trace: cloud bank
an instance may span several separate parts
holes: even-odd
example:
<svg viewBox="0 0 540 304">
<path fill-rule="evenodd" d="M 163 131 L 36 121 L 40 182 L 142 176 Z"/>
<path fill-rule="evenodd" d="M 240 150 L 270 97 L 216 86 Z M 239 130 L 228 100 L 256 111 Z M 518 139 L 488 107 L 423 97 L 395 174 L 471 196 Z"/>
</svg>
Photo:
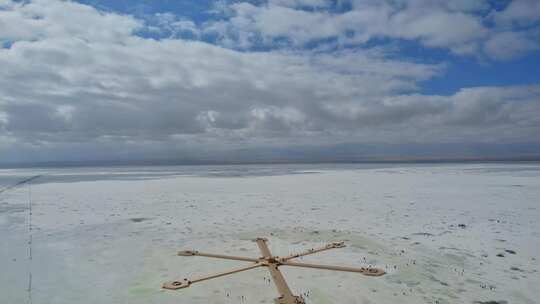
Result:
<svg viewBox="0 0 540 304">
<path fill-rule="evenodd" d="M 334 43 L 365 43 L 374 37 L 417 40 L 426 47 L 446 48 L 461 57 L 479 52 L 496 60 L 504 60 L 537 49 L 538 43 L 532 39 L 539 16 L 531 12 L 537 1 L 515 1 L 502 11 L 490 11 L 482 1 L 444 2 L 428 5 L 423 1 L 400 2 L 353 1 L 349 10 L 341 12 L 324 0 L 276 0 L 259 6 L 241 2 L 215 4 L 216 13 L 228 18 L 199 25 L 172 15 L 158 15 L 161 26 L 157 27 L 144 19 L 112 12 L 105 12 L 79 3 L 51 0 L 37 0 L 26 3 L 2 0 L 0 4 L 0 68 L 0 151 L 5 162 L 14 161 L 73 159 L 72 153 L 86 151 L 82 158 L 124 157 L 135 150 L 137 157 L 172 157 L 247 147 L 278 147 L 300 145 L 331 145 L 345 142 L 368 143 L 494 143 L 535 142 L 540 132 L 540 85 L 464 88 L 448 96 L 423 94 L 419 84 L 445 73 L 446 63 L 397 58 L 391 49 L 379 47 L 336 48 L 329 51 L 326 44 L 314 49 L 303 47 L 311 41 L 335 37 Z M 150 31 L 191 32 L 193 39 L 148 37 L 140 34 Z M 250 49 L 254 43 L 275 43 L 277 38 L 285 41 L 263 50 Z M 199 38 L 219 29 L 218 42 L 212 43 Z M 493 23 L 488 28 L 481 18 Z M 483 17 L 474 14 L 483 11 Z"/>
</svg>

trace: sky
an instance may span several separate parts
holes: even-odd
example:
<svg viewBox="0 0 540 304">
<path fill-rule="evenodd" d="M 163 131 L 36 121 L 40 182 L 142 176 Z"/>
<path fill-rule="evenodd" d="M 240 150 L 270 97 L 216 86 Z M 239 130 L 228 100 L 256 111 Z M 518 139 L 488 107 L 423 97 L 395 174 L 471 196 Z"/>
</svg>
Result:
<svg viewBox="0 0 540 304">
<path fill-rule="evenodd" d="M 275 0 L 239 1 L 217 0 L 158 0 L 154 1 L 100 0 L 69 1 L 51 0 L 20 1 L 0 0 L 0 164 L 57 161 L 132 160 L 208 160 L 241 161 L 282 159 L 307 160 L 313 159 L 414 158 L 540 156 L 540 0 Z"/>
</svg>

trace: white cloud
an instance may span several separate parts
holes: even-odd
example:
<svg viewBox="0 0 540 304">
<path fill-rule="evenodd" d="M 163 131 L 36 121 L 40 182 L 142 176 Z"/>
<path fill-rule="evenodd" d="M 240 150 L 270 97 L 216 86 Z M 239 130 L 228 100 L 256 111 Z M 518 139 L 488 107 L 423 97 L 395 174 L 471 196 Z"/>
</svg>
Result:
<svg viewBox="0 0 540 304">
<path fill-rule="evenodd" d="M 302 5 L 294 1 L 269 1 L 258 6 L 247 2 L 235 2 L 227 5 L 222 3 L 221 13 L 228 17 L 225 23 L 222 19 L 218 25 L 208 22 L 204 28 L 221 36 L 227 47 L 248 48 L 261 44 L 272 47 L 287 41 L 286 45 L 300 48 L 309 43 L 331 38 L 337 40 L 339 45 L 350 44 L 363 44 L 375 38 L 384 38 L 416 40 L 426 47 L 446 49 L 457 55 L 482 57 L 486 55 L 494 59 L 505 59 L 509 57 L 518 56 L 535 49 L 530 47 L 538 38 L 537 29 L 522 29 L 518 26 L 530 25 L 540 19 L 540 9 L 536 0 L 514 0 L 503 11 L 496 11 L 487 1 L 440 1 L 412 0 L 410 1 L 352 1 L 352 9 L 341 12 L 336 12 L 321 3 L 316 10 L 304 10 Z M 519 45 L 514 52 L 509 51 L 502 55 L 493 51 L 493 46 L 497 41 L 509 36 L 508 32 L 514 34 L 514 42 L 520 36 Z"/>
<path fill-rule="evenodd" d="M 278 50 L 263 52 L 242 52 L 202 42 L 177 39 L 145 39 L 134 34 L 144 23 L 130 16 L 100 12 L 88 6 L 65 1 L 41 0 L 29 4 L 7 3 L 8 9 L 0 11 L 0 22 L 8 21 L 21 25 L 20 32 L 0 31 L 0 40 L 12 40 L 10 48 L 0 49 L 0 138 L 4 148 L 12 151 L 29 147 L 47 147 L 57 152 L 83 146 L 96 156 L 114 151 L 114 147 L 135 147 L 153 153 L 156 145 L 173 152 L 182 149 L 202 150 L 267 143 L 269 137 L 282 144 L 292 137 L 296 143 L 338 142 L 347 140 L 395 142 L 472 139 L 487 141 L 534 140 L 540 130 L 539 105 L 540 88 L 536 86 L 464 89 L 452 96 L 432 96 L 419 94 L 418 83 L 444 73 L 445 65 L 396 60 L 382 49 L 341 50 L 330 53 Z M 427 31 L 414 22 L 432 27 L 431 21 L 419 17 L 410 22 L 395 15 L 405 32 L 394 35 L 411 35 L 428 43 L 458 45 L 477 38 L 452 30 L 440 41 L 433 37 L 437 31 Z M 299 41 L 314 34 L 318 31 L 298 33 Z M 244 5 L 245 10 L 261 10 L 256 7 Z M 277 26 L 270 31 L 287 33 Z M 172 15 L 170 25 L 179 20 Z M 271 27 L 263 21 L 261 28 Z M 319 22 L 307 23 L 315 27 Z"/>
<path fill-rule="evenodd" d="M 147 17 L 147 23 L 145 29 L 151 32 L 159 32 L 160 34 L 169 38 L 176 38 L 181 37 L 186 34 L 190 35 L 194 38 L 199 38 L 201 33 L 201 29 L 192 21 L 187 19 L 180 18 L 176 15 L 171 13 L 157 13 L 152 16 Z"/>
<path fill-rule="evenodd" d="M 531 51 L 540 50 L 540 44 L 538 39 L 534 39 L 529 36 L 528 33 L 516 32 L 501 32 L 493 35 L 485 42 L 484 46 L 485 52 L 493 58 L 501 60 L 506 60 Z M 536 38 L 540 38 L 539 34 Z"/>
<path fill-rule="evenodd" d="M 253 32 L 261 35 L 263 39 L 269 40 L 282 37 L 287 38 L 295 45 L 301 45 L 314 40 L 335 37 L 341 38 L 344 42 L 364 42 L 375 37 L 390 37 L 408 39 L 418 39 L 428 46 L 437 47 L 454 47 L 484 36 L 487 30 L 483 26 L 478 18 L 472 15 L 457 11 L 452 11 L 441 6 L 437 7 L 431 6 L 423 7 L 414 3 L 398 6 L 383 2 L 368 2 L 355 5 L 353 10 L 342 13 L 333 13 L 324 10 L 310 11 L 301 10 L 289 5 L 279 5 L 279 2 L 271 2 L 266 5 L 257 6 L 244 2 L 231 4 L 227 12 L 232 15 L 230 22 L 231 30 L 242 33 Z"/>
<path fill-rule="evenodd" d="M 329 0 L 270 0 L 267 2 L 271 5 L 277 5 L 286 7 L 301 8 L 305 7 L 312 8 L 323 8 L 331 6 L 332 2 Z"/>
<path fill-rule="evenodd" d="M 113 42 L 106 36 L 73 35 L 69 27 L 61 27 L 47 10 L 42 11 L 42 20 L 45 33 L 49 33 L 48 27 L 63 28 L 64 32 L 59 31 L 28 41 L 22 39 L 0 52 L 0 63 L 3 67 L 0 83 L 4 92 L 2 106 L 11 118 L 7 128 L 11 135 L 29 140 L 43 139 L 59 141 L 72 138 L 96 139 L 104 136 L 117 135 L 146 138 L 166 137 L 177 134 L 204 133 L 206 125 L 196 118 L 207 113 L 207 122 L 212 122 L 213 127 L 235 130 L 251 128 L 252 109 L 272 109 L 267 117 L 288 122 L 284 125 L 292 128 L 291 122 L 325 102 L 340 103 L 364 96 L 376 96 L 415 89 L 417 80 L 427 79 L 440 72 L 440 66 L 397 61 L 385 60 L 383 55 L 371 52 L 343 53 L 341 57 L 334 56 L 276 52 L 264 53 L 242 53 L 200 42 L 171 39 L 159 41 L 137 37 L 126 31 L 124 35 Z M 65 4 L 62 11 L 85 11 L 73 3 L 55 2 L 51 5 Z M 124 24 L 133 18 L 115 15 L 117 22 Z M 93 10 L 87 10 L 88 14 L 111 18 Z M 407 73 L 393 70 L 392 66 L 408 69 Z M 19 14 L 22 23 L 32 16 Z M 29 10 L 24 6 L 18 6 L 21 11 Z"/>
<path fill-rule="evenodd" d="M 508 26 L 513 24 L 520 25 L 528 25 L 535 22 L 540 21 L 540 1 L 534 0 L 514 0 L 508 4 L 508 6 L 502 11 L 493 13 L 492 16 L 495 22 L 503 26 Z"/>
<path fill-rule="evenodd" d="M 34 40 L 45 38 L 65 37 L 67 35 L 81 39 L 117 42 L 124 38 L 141 26 L 140 22 L 128 16 L 121 16 L 111 13 L 102 13 L 89 6 L 80 5 L 72 2 L 41 0 L 35 0 L 29 3 L 24 2 L 16 3 L 8 1 L 5 9 L 0 10 L 0 36 L 2 40 Z"/>
<path fill-rule="evenodd" d="M 56 114 L 62 119 L 67 122 L 71 122 L 75 110 L 76 110 L 74 106 L 70 105 L 61 105 L 56 108 Z"/>
<path fill-rule="evenodd" d="M 392 25 L 387 35 L 409 39 L 420 39 L 426 46 L 437 47 L 446 47 L 450 48 L 468 43 L 485 35 L 487 31 L 478 20 L 472 16 L 461 13 L 450 13 L 442 11 L 416 11 L 406 10 L 395 15 L 390 21 Z"/>
</svg>

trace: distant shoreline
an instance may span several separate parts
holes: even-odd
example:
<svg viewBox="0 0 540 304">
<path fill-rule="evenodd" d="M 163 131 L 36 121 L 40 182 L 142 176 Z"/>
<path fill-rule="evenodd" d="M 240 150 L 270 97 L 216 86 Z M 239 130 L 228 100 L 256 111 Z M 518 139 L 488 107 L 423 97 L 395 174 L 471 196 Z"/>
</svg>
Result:
<svg viewBox="0 0 540 304">
<path fill-rule="evenodd" d="M 327 160 L 323 159 L 313 160 L 299 160 L 289 159 L 242 161 L 197 160 L 141 160 L 95 161 L 62 161 L 40 162 L 16 163 L 0 163 L 0 169 L 35 168 L 60 168 L 83 167 L 107 167 L 142 166 L 222 166 L 245 165 L 278 165 L 339 164 L 416 164 L 428 164 L 477 163 L 532 163 L 540 162 L 540 156 L 519 156 L 515 157 L 501 157 L 485 158 L 467 157 L 459 158 L 370 158 L 354 160 L 348 159 L 343 159 Z"/>
</svg>

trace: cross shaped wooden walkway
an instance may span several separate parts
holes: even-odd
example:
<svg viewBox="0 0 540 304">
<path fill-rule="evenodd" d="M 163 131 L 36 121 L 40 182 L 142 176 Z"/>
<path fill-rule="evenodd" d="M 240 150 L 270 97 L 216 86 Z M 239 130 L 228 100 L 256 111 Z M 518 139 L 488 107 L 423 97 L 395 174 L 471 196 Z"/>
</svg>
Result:
<svg viewBox="0 0 540 304">
<path fill-rule="evenodd" d="M 313 248 L 301 253 L 281 257 L 272 255 L 267 245 L 267 239 L 263 238 L 258 238 L 254 240 L 257 244 L 261 252 L 262 256 L 257 258 L 223 255 L 219 254 L 204 253 L 190 250 L 177 252 L 179 256 L 199 256 L 222 259 L 251 262 L 250 265 L 215 274 L 193 279 L 186 279 L 164 283 L 162 288 L 166 289 L 175 290 L 189 287 L 194 283 L 229 275 L 259 267 L 266 267 L 269 271 L 280 296 L 274 300 L 276 304 L 305 304 L 303 297 L 293 295 L 284 277 L 278 267 L 283 266 L 287 266 L 311 268 L 360 273 L 367 276 L 381 276 L 385 274 L 384 270 L 378 268 L 366 267 L 357 268 L 304 263 L 291 261 L 296 258 L 336 248 L 341 248 L 345 247 L 344 242 L 333 242 L 321 248 Z"/>
</svg>

